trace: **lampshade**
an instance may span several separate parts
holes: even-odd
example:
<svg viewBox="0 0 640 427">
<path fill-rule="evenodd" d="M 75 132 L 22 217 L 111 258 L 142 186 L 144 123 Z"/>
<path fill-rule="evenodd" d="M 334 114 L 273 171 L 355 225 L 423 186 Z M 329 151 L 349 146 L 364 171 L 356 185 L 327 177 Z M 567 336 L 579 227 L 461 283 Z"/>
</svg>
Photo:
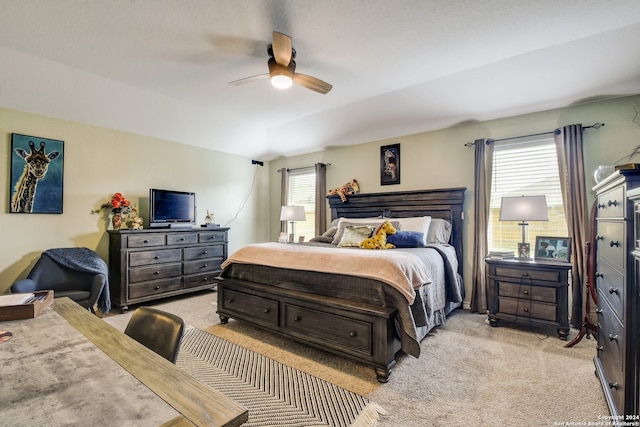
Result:
<svg viewBox="0 0 640 427">
<path fill-rule="evenodd" d="M 499 221 L 549 221 L 546 199 L 545 195 L 537 195 L 535 196 L 502 197 Z"/>
<path fill-rule="evenodd" d="M 281 210 L 280 221 L 305 221 L 306 219 L 305 211 L 303 206 L 282 206 Z"/>
</svg>

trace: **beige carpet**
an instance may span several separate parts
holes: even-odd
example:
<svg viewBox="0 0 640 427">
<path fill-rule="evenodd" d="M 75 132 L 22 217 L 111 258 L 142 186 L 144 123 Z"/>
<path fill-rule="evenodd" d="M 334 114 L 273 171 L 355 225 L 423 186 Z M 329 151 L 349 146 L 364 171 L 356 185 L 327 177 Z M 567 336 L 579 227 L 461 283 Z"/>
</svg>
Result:
<svg viewBox="0 0 640 427">
<path fill-rule="evenodd" d="M 459 310 L 451 316 L 446 324 L 422 342 L 422 356 L 418 359 L 401 355 L 388 384 L 379 384 L 372 368 L 289 340 L 233 320 L 228 325 L 221 325 L 215 311 L 216 292 L 206 291 L 195 295 L 154 302 L 154 306 L 181 315 L 187 323 L 361 395 L 380 404 L 389 413 L 380 420 L 379 426 L 556 426 L 562 423 L 595 423 L 609 413 L 594 368 L 595 340 L 584 339 L 572 349 L 563 348 L 565 342 L 558 339 L 554 329 L 536 329 L 502 326 L 494 329 L 485 322 L 486 316 Z M 104 320 L 124 331 L 130 313 L 107 315 Z M 569 339 L 576 335 L 573 329 Z"/>
</svg>

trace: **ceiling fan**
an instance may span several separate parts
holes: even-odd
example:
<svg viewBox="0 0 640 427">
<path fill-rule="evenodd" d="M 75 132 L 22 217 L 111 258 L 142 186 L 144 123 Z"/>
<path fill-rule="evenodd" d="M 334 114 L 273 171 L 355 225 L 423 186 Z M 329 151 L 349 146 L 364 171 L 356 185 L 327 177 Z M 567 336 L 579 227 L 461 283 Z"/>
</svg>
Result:
<svg viewBox="0 0 640 427">
<path fill-rule="evenodd" d="M 274 87 L 281 89 L 285 89 L 290 87 L 294 83 L 298 84 L 306 88 L 322 94 L 326 94 L 332 89 L 332 85 L 314 77 L 296 72 L 296 61 L 295 63 L 296 52 L 292 45 L 292 38 L 284 34 L 274 31 L 272 44 L 267 47 L 267 52 L 269 56 L 268 63 L 269 73 L 244 78 L 230 82 L 233 85 L 239 85 L 251 82 L 264 77 L 270 76 L 271 82 Z"/>
</svg>

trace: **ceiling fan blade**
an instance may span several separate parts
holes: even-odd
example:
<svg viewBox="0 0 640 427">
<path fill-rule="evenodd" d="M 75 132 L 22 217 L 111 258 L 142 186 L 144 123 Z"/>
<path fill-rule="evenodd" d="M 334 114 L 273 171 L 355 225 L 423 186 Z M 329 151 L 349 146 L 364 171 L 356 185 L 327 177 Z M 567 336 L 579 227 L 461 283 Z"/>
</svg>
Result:
<svg viewBox="0 0 640 427">
<path fill-rule="evenodd" d="M 265 73 L 261 74 L 243 78 L 229 82 L 229 84 L 239 86 L 237 85 L 241 85 L 249 83 L 265 78 L 269 76 L 269 73 Z"/>
<path fill-rule="evenodd" d="M 280 65 L 287 67 L 291 61 L 292 57 L 292 41 L 290 37 L 284 34 L 274 31 L 273 36 L 272 48 L 275 60 Z"/>
<path fill-rule="evenodd" d="M 303 74 L 296 73 L 293 77 L 293 81 L 298 84 L 306 88 L 317 92 L 322 94 L 326 94 L 332 89 L 332 85 L 314 77 Z"/>
</svg>

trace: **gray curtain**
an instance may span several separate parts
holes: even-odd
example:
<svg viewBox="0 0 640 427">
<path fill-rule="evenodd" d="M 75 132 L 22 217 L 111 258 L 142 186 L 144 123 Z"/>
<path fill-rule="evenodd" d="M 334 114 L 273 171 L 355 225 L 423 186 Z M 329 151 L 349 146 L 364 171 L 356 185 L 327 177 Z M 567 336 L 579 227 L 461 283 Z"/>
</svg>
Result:
<svg viewBox="0 0 640 427">
<path fill-rule="evenodd" d="M 486 269 L 485 258 L 488 252 L 488 237 L 487 232 L 490 207 L 491 187 L 494 145 L 492 140 L 479 139 L 475 141 L 475 181 L 474 186 L 475 202 L 474 219 L 475 231 L 473 248 L 472 271 L 472 293 L 470 307 L 472 312 L 486 313 L 488 308 L 487 299 Z"/>
<path fill-rule="evenodd" d="M 583 287 L 586 276 L 584 250 L 588 237 L 588 233 L 586 229 L 588 222 L 587 199 L 584 170 L 582 128 L 582 124 L 573 124 L 556 130 L 554 136 L 558 160 L 560 182 L 566 219 L 569 235 L 572 239 L 571 255 L 572 265 L 572 274 L 571 287 L 572 296 L 570 324 L 575 327 L 580 327 L 583 319 Z"/>
<path fill-rule="evenodd" d="M 326 231 L 327 217 L 327 201 L 326 194 L 327 196 L 326 181 L 326 173 L 327 165 L 323 163 L 315 163 L 316 183 L 315 208 L 315 236 L 319 236 Z"/>
<path fill-rule="evenodd" d="M 281 206 L 288 206 L 288 197 L 289 175 L 289 169 L 285 168 L 280 169 L 281 175 Z M 288 221 L 281 221 L 281 232 L 288 234 Z M 280 218 L 280 211 L 278 211 L 278 218 Z"/>
</svg>

